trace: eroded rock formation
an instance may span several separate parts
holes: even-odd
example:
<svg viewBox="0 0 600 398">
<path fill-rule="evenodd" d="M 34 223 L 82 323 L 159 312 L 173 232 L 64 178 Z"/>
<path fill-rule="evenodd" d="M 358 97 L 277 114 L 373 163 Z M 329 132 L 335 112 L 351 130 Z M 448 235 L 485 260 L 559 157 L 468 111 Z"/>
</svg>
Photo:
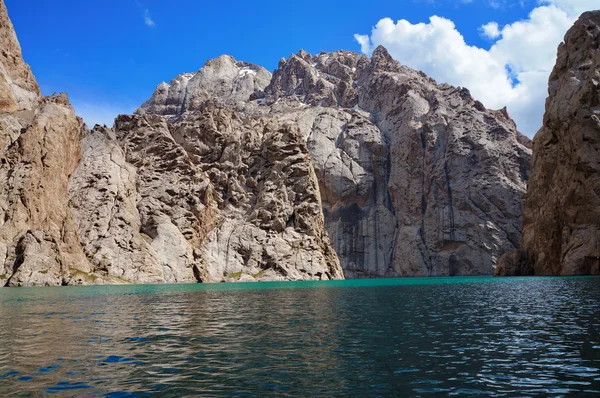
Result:
<svg viewBox="0 0 600 398">
<path fill-rule="evenodd" d="M 113 128 L 96 126 L 91 132 L 76 118 L 64 95 L 43 99 L 28 68 L 24 63 L 3 4 L 0 35 L 9 50 L 0 60 L 1 145 L 0 230 L 0 262 L 4 284 L 152 283 L 239 280 L 303 280 L 373 277 L 491 274 L 499 256 L 518 247 L 521 238 L 522 198 L 529 171 L 530 141 L 519 133 L 505 110 L 488 110 L 464 89 L 441 84 L 393 60 L 382 46 L 370 58 L 343 50 L 315 55 L 302 51 L 281 62 L 273 75 L 261 67 L 224 56 L 209 61 L 197 73 L 180 75 L 169 83 L 162 83 L 134 115 L 119 115 Z"/>
<path fill-rule="evenodd" d="M 202 112 L 179 117 L 168 123 L 166 117 L 155 115 L 119 116 L 113 129 L 97 127 L 81 141 L 85 151 L 83 158 L 71 181 L 70 191 L 75 220 L 87 255 L 94 266 L 94 276 L 101 278 L 112 277 L 131 282 L 213 282 L 225 280 L 279 280 L 340 279 L 343 274 L 325 231 L 317 182 L 305 143 L 294 126 L 267 119 L 259 121 L 248 119 L 227 108 L 207 107 Z"/>
<path fill-rule="evenodd" d="M 490 274 L 501 255 L 518 247 L 521 237 L 522 199 L 529 170 L 530 141 L 519 133 L 505 110 L 488 110 L 464 89 L 438 84 L 428 77 L 393 60 L 384 48 L 380 46 L 370 58 L 344 50 L 312 56 L 304 50 L 281 61 L 269 84 L 261 92 L 259 86 L 244 102 L 228 103 L 228 107 L 256 120 L 268 117 L 290 122 L 297 126 L 308 146 L 313 166 L 318 177 L 326 227 L 347 277 L 390 277 L 394 276 Z M 201 109 L 209 103 L 223 104 L 227 97 L 214 95 L 194 108 Z M 156 94 L 138 112 L 157 113 L 150 105 L 163 100 Z M 173 108 L 182 116 L 192 114 L 183 101 Z M 176 79 L 165 91 L 176 92 L 179 84 Z"/>
<path fill-rule="evenodd" d="M 229 55 L 223 55 L 217 58 L 210 60 L 196 73 L 184 73 L 179 75 L 168 84 L 164 82 L 158 85 L 152 97 L 135 112 L 141 114 L 156 114 L 168 116 L 176 116 L 188 111 L 200 110 L 207 100 L 219 100 L 228 105 L 234 105 L 239 102 L 247 101 L 251 96 L 261 92 L 269 83 L 272 75 L 263 67 L 242 61 L 237 61 Z"/>
<path fill-rule="evenodd" d="M 568 32 L 558 50 L 557 62 L 549 78 L 549 87 L 543 126 L 534 139 L 531 176 L 526 197 L 524 213 L 523 240 L 520 249 L 503 257 L 496 270 L 497 275 L 578 275 L 600 274 L 600 11 L 584 13 Z"/>
<path fill-rule="evenodd" d="M 19 44 L 16 38 L 4 4 L 0 2 L 0 103 L 0 285 L 59 285 L 77 281 L 79 272 L 89 272 L 90 268 L 81 248 L 69 206 L 67 189 L 69 178 L 80 159 L 79 136 L 81 120 L 76 117 L 64 94 L 43 98 L 29 67 L 22 59 Z"/>
</svg>

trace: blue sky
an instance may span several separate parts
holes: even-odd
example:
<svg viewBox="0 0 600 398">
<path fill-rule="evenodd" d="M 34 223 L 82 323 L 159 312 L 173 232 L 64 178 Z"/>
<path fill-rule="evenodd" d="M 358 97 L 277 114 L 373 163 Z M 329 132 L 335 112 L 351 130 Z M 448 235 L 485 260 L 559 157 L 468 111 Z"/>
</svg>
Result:
<svg viewBox="0 0 600 398">
<path fill-rule="evenodd" d="M 408 40 L 419 45 L 422 33 L 398 31 L 394 37 L 383 37 L 375 27 L 385 17 L 395 22 L 402 19 L 416 26 L 431 26 L 430 17 L 436 15 L 454 23 L 454 30 L 462 35 L 465 47 L 473 46 L 488 51 L 503 36 L 485 35 L 481 27 L 493 21 L 501 28 L 522 20 L 526 22 L 535 8 L 552 3 L 570 3 L 566 0 L 541 3 L 536 1 L 470 0 L 428 0 L 314 1 L 290 2 L 278 0 L 247 1 L 143 0 L 111 0 L 95 1 L 69 0 L 5 0 L 22 47 L 25 59 L 31 65 L 44 94 L 48 95 L 55 91 L 66 91 L 75 107 L 88 123 L 107 122 L 118 112 L 130 112 L 150 96 L 158 82 L 168 81 L 179 73 L 196 71 L 208 59 L 227 53 L 238 59 L 260 64 L 273 71 L 281 57 L 286 57 L 302 48 L 312 53 L 342 49 L 369 52 L 375 44 L 388 44 L 395 49 L 391 54 L 435 76 L 435 59 L 424 65 L 414 60 L 402 53 L 402 44 Z M 370 37 L 371 42 L 359 45 L 354 34 Z M 437 32 L 446 37 L 444 31 L 434 27 L 428 32 L 434 41 Z M 441 75 L 442 79 L 453 80 L 454 76 Z M 461 79 L 449 83 L 459 84 Z"/>
</svg>

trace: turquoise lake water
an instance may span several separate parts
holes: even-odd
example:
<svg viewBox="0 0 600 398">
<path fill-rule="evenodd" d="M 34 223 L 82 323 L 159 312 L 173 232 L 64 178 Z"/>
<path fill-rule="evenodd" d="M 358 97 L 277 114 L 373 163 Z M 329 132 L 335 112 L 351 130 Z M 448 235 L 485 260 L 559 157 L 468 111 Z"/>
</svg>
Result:
<svg viewBox="0 0 600 398">
<path fill-rule="evenodd" d="M 600 392 L 600 278 L 526 278 L 457 277 L 284 283 L 161 285 L 0 289 L 0 396 L 203 396 L 482 396 L 503 397 L 526 396 L 597 396 Z"/>
</svg>

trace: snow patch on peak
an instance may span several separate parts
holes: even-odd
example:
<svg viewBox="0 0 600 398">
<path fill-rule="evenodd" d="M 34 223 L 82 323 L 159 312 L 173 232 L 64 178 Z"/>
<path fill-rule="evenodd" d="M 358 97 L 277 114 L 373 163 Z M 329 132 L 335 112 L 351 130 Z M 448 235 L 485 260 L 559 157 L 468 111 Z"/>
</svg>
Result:
<svg viewBox="0 0 600 398">
<path fill-rule="evenodd" d="M 243 67 L 239 72 L 239 77 L 243 77 L 247 75 L 256 75 L 257 73 L 257 72 L 249 67 Z"/>
</svg>

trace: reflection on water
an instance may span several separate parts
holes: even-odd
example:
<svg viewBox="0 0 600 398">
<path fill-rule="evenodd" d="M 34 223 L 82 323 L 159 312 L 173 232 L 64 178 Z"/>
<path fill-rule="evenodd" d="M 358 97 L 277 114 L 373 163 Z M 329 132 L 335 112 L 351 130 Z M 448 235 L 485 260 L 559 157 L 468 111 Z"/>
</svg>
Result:
<svg viewBox="0 0 600 398">
<path fill-rule="evenodd" d="M 95 395 L 122 396 L 127 392 L 140 396 L 253 395 L 322 396 L 379 395 L 425 396 L 435 394 L 465 396 L 585 396 L 600 393 L 600 278 L 512 279 L 472 278 L 435 278 L 425 279 L 279 284 L 230 285 L 126 286 L 63 288 L 0 289 L 0 395 L 42 395 L 57 392 L 67 396 Z"/>
</svg>

